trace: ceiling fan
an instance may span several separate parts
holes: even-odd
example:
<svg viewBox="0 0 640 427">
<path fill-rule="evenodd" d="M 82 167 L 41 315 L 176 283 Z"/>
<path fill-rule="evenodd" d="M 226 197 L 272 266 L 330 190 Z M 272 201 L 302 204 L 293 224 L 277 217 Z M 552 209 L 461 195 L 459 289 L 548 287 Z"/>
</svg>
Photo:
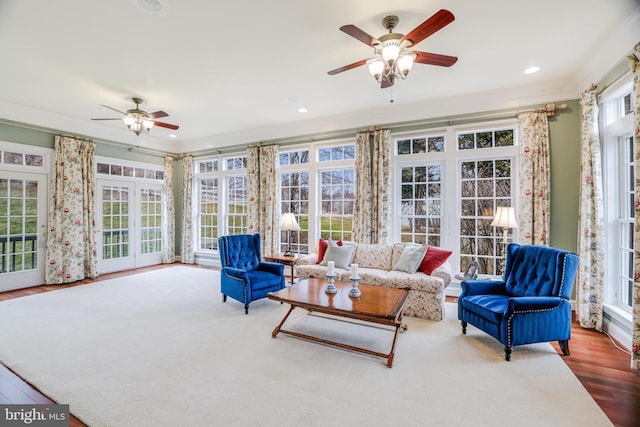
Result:
<svg viewBox="0 0 640 427">
<path fill-rule="evenodd" d="M 123 120 L 129 129 L 137 135 L 141 133 L 148 133 L 154 125 L 174 130 L 177 130 L 180 126 L 158 121 L 155 119 L 166 117 L 169 115 L 163 111 L 157 111 L 152 113 L 148 113 L 140 109 L 139 106 L 143 101 L 141 98 L 133 97 L 132 101 L 136 104 L 135 107 L 124 112 L 112 107 L 105 105 L 101 106 L 109 109 L 124 115 L 120 118 L 93 118 L 90 120 Z"/>
<path fill-rule="evenodd" d="M 441 9 L 413 30 L 406 35 L 392 32 L 400 20 L 396 15 L 386 16 L 381 23 L 389 32 L 378 38 L 374 38 L 354 25 L 343 25 L 340 30 L 374 49 L 374 57 L 366 59 L 329 71 L 328 75 L 333 75 L 367 64 L 370 72 L 383 89 L 392 86 L 397 78 L 405 79 L 412 67 L 414 62 L 431 65 L 449 67 L 457 62 L 458 57 L 412 50 L 410 49 L 428 37 L 454 21 L 455 17 L 449 10 Z"/>
</svg>

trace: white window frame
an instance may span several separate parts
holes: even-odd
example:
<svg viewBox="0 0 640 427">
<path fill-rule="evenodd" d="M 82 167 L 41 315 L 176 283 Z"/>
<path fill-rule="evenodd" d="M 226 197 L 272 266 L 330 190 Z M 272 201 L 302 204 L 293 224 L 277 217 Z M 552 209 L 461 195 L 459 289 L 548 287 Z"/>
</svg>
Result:
<svg viewBox="0 0 640 427">
<path fill-rule="evenodd" d="M 229 214 L 228 181 L 229 177 L 237 177 L 241 176 L 245 178 L 245 185 L 247 181 L 246 168 L 236 168 L 234 164 L 234 168 L 229 169 L 227 163 L 229 159 L 246 158 L 246 152 L 238 152 L 224 155 L 211 156 L 194 158 L 193 165 L 193 208 L 195 219 L 192 238 L 194 243 L 195 253 L 198 256 L 210 257 L 213 254 L 218 254 L 217 244 L 216 242 L 216 249 L 210 250 L 201 248 L 200 234 L 201 220 L 200 209 L 201 195 L 199 191 L 199 180 L 209 178 L 217 178 L 218 182 L 218 201 L 217 224 L 217 236 L 221 236 L 227 233 Z M 199 172 L 199 163 L 210 161 L 218 161 L 217 171 L 212 170 L 205 172 Z"/>
<path fill-rule="evenodd" d="M 625 162 L 624 152 L 621 148 L 624 143 L 624 138 L 633 135 L 633 113 L 623 116 L 623 106 L 622 102 L 624 95 L 632 91 L 632 84 L 631 75 L 627 74 L 600 95 L 600 111 L 599 117 L 602 140 L 604 210 L 605 218 L 605 253 L 617 255 L 606 257 L 605 266 L 605 294 L 604 309 L 606 314 L 614 319 L 619 323 L 630 328 L 632 308 L 626 304 L 622 295 L 628 291 L 624 282 L 623 264 L 620 259 L 621 233 L 620 223 L 626 221 L 623 212 L 628 210 L 627 201 L 623 199 L 624 191 L 621 187 L 622 183 L 629 181 L 621 164 Z"/>
<path fill-rule="evenodd" d="M 519 146 L 518 125 L 516 118 L 461 125 L 398 133 L 392 135 L 392 151 L 393 155 L 392 164 L 392 194 L 393 199 L 391 215 L 394 219 L 400 211 L 400 199 L 397 195 L 401 184 L 400 167 L 407 165 L 421 165 L 438 162 L 443 163 L 441 197 L 442 203 L 441 246 L 453 252 L 449 260 L 455 274 L 460 268 L 460 243 L 459 222 L 461 209 L 460 190 L 460 164 L 464 161 L 473 161 L 509 158 L 512 162 L 511 174 L 513 181 L 511 198 L 513 207 L 518 211 L 518 189 L 519 163 L 518 154 Z M 458 133 L 480 132 L 506 128 L 515 128 L 514 146 L 508 146 L 459 150 L 457 138 Z M 402 155 L 397 155 L 395 141 L 409 138 L 430 137 L 445 135 L 445 150 L 441 152 L 432 152 Z M 391 235 L 391 241 L 400 242 L 400 225 L 399 221 L 393 221 L 393 229 Z M 518 237 L 517 230 L 512 230 L 510 241 L 517 241 Z M 500 231 L 493 233 L 498 236 Z"/>
</svg>

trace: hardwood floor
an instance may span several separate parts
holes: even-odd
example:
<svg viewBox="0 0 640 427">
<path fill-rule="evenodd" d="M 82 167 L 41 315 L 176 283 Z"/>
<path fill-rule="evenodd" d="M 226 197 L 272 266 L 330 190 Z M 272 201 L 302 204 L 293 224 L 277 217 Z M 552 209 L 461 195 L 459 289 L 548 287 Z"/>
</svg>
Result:
<svg viewBox="0 0 640 427">
<path fill-rule="evenodd" d="M 640 424 L 640 374 L 630 368 L 630 356 L 615 347 L 606 335 L 592 330 L 583 329 L 574 321 L 570 346 L 571 356 L 563 357 L 564 361 L 616 427 L 633 427 Z M 0 404 L 49 404 L 53 402 L 24 380 L 0 363 Z M 85 280 L 66 285 L 41 286 L 0 293 L 0 301 L 77 286 L 86 285 L 97 282 L 136 273 L 169 267 L 169 264 L 103 275 L 95 280 Z M 73 416 L 69 426 L 80 427 L 86 425 Z M 557 343 L 552 343 L 553 347 L 561 354 Z M 448 302 L 454 302 L 455 298 L 447 297 Z M 193 266 L 193 268 L 210 268 L 212 267 Z"/>
</svg>

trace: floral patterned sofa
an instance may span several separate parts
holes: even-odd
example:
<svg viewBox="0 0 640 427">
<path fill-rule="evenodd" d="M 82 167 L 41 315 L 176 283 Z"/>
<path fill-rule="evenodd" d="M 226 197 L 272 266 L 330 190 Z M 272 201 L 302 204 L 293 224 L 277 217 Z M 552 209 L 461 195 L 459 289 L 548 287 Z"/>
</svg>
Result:
<svg viewBox="0 0 640 427">
<path fill-rule="evenodd" d="M 394 244 L 356 244 L 351 263 L 358 264 L 358 270 L 361 284 L 409 289 L 409 294 L 404 311 L 404 315 L 433 320 L 442 320 L 444 315 L 444 303 L 445 299 L 444 290 L 449 284 L 451 280 L 451 264 L 446 260 L 428 275 L 420 270 L 413 274 L 402 271 L 393 270 L 403 252 L 405 244 L 401 243 Z M 328 266 L 318 265 L 318 253 L 313 253 L 300 258 L 295 266 L 297 278 L 304 279 L 311 277 L 325 278 Z M 349 282 L 350 270 L 335 267 L 334 271 L 337 281 Z M 428 247 L 426 257 L 432 247 Z M 433 248 L 434 253 L 440 248 Z"/>
</svg>

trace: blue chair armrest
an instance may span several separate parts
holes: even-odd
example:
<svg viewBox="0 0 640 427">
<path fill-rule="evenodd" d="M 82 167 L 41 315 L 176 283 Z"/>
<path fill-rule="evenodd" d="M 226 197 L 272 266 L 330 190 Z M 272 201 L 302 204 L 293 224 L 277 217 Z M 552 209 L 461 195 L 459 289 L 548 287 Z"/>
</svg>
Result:
<svg viewBox="0 0 640 427">
<path fill-rule="evenodd" d="M 505 281 L 485 280 L 470 280 L 461 282 L 461 286 L 462 290 L 461 294 L 459 298 L 470 295 L 474 295 L 495 294 L 502 295 L 506 294 L 505 285 Z"/>
<path fill-rule="evenodd" d="M 256 269 L 261 271 L 265 271 L 273 274 L 280 275 L 284 275 L 284 265 L 279 263 L 271 262 L 261 261 Z"/>
<path fill-rule="evenodd" d="M 223 267 L 221 270 L 222 274 L 224 274 L 235 279 L 240 280 L 246 283 L 248 283 L 248 276 L 246 271 L 244 270 L 232 267 Z"/>
<path fill-rule="evenodd" d="M 530 297 L 514 297 L 509 299 L 505 314 L 516 312 L 537 311 L 542 311 L 557 308 L 566 300 L 562 297 L 550 296 L 532 296 Z"/>
</svg>

